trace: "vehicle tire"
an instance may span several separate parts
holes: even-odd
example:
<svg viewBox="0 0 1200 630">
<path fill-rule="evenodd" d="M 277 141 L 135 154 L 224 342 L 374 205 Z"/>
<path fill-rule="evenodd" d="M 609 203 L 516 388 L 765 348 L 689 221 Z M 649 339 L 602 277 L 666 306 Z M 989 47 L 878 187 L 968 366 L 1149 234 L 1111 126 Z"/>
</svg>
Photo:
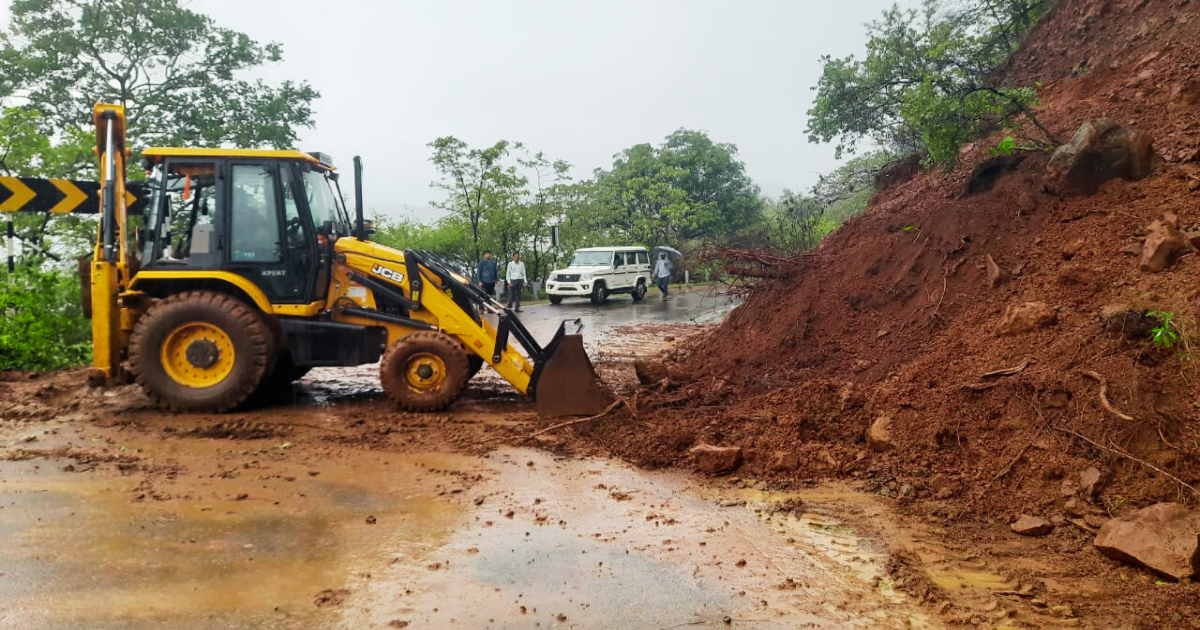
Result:
<svg viewBox="0 0 1200 630">
<path fill-rule="evenodd" d="M 312 366 L 294 366 L 289 352 L 282 352 L 276 359 L 274 367 L 264 378 L 260 384 L 260 390 L 286 390 L 295 382 L 301 379 L 311 371 Z"/>
<path fill-rule="evenodd" d="M 270 329 L 260 314 L 240 300 L 225 294 L 207 291 L 189 291 L 161 300 L 139 319 L 132 334 L 129 355 L 129 368 L 136 381 L 153 400 L 171 410 L 193 412 L 224 412 L 239 406 L 253 394 L 263 380 L 271 364 L 274 345 Z"/>
<path fill-rule="evenodd" d="M 603 304 L 607 301 L 609 293 L 605 284 L 606 283 L 600 282 L 595 285 L 592 293 L 590 297 L 592 304 L 597 305 Z"/>
<path fill-rule="evenodd" d="M 484 359 L 476 354 L 468 352 L 468 361 L 469 367 L 468 374 L 469 372 L 468 380 L 474 377 L 480 370 L 484 364 Z"/>
<path fill-rule="evenodd" d="M 311 371 L 312 366 L 293 366 L 288 374 L 289 382 L 295 382 L 301 379 Z"/>
<path fill-rule="evenodd" d="M 383 356 L 380 367 L 380 378 L 385 393 L 403 410 L 418 412 L 440 411 L 454 402 L 462 392 L 470 377 L 470 363 L 467 353 L 457 340 L 441 332 L 417 332 L 402 338 L 390 346 Z"/>
<path fill-rule="evenodd" d="M 631 294 L 633 302 L 639 302 L 645 297 L 647 290 L 645 283 L 640 280 L 635 286 Z"/>
<path fill-rule="evenodd" d="M 557 305 L 561 304 L 563 300 L 563 296 L 554 295 L 550 295 L 548 299 L 552 305 Z"/>
</svg>

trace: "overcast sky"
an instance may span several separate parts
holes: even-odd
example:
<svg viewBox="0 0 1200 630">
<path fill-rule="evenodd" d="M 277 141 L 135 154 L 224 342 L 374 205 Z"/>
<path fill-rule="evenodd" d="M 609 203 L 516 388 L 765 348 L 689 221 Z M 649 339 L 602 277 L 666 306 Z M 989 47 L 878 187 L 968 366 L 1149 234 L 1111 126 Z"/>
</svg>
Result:
<svg viewBox="0 0 1200 630">
<path fill-rule="evenodd" d="M 301 131 L 300 149 L 325 151 L 346 168 L 356 153 L 365 159 L 365 205 L 385 214 L 408 213 L 425 221 L 437 215 L 427 204 L 439 194 L 428 186 L 435 176 L 427 143 L 442 135 L 455 135 L 475 147 L 506 138 L 574 164 L 576 176 L 587 176 L 595 167 L 610 167 L 613 155 L 638 142 L 656 143 L 678 127 L 706 130 L 715 141 L 736 144 L 750 174 L 768 194 L 811 186 L 817 174 L 837 167 L 831 146 L 808 144 L 804 130 L 822 54 L 862 54 L 865 40 L 862 24 L 875 18 L 895 0 L 584 0 L 339 0 L 193 0 L 188 6 L 259 40 L 283 43 L 284 61 L 267 69 L 266 78 L 307 80 L 319 90 L 314 128 Z M 9 1 L 0 0 L 5 20 Z"/>
</svg>

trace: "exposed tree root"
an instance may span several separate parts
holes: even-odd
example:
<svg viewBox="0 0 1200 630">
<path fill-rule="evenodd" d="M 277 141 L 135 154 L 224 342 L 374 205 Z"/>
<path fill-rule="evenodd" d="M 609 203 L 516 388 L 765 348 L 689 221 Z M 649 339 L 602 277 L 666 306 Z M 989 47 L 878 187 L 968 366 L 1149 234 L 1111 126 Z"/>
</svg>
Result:
<svg viewBox="0 0 1200 630">
<path fill-rule="evenodd" d="M 1056 427 L 1052 426 L 1053 429 L 1075 436 L 1095 446 L 1135 462 L 1152 470 L 1161 474 L 1200 497 L 1200 490 L 1182 480 L 1174 475 L 1152 464 L 1134 456 L 1123 449 L 1118 447 L 1101 444 L 1086 436 L 1073 430 L 1060 427 Z"/>
<path fill-rule="evenodd" d="M 1081 373 L 1086 376 L 1095 380 L 1099 383 L 1099 399 L 1102 407 L 1115 416 L 1125 421 L 1132 422 L 1136 420 L 1135 418 L 1119 411 L 1112 406 L 1107 397 L 1107 391 L 1108 387 L 1106 379 L 1097 372 L 1089 370 L 1082 370 Z"/>
<path fill-rule="evenodd" d="M 555 424 L 530 434 L 518 441 L 518 443 L 523 443 L 541 435 L 558 429 L 599 419 L 607 415 L 620 406 L 624 405 L 630 409 L 631 413 L 634 413 L 633 406 L 626 400 L 622 398 L 614 402 L 600 413 L 596 415 Z"/>
</svg>

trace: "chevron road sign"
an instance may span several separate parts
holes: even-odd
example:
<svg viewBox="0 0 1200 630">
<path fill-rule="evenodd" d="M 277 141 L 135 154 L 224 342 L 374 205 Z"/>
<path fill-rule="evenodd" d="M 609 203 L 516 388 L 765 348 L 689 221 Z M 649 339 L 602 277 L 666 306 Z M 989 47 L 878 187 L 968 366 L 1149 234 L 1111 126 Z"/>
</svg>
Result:
<svg viewBox="0 0 1200 630">
<path fill-rule="evenodd" d="M 58 214 L 98 214 L 100 205 L 100 184 L 94 181 L 77 181 L 58 179 L 0 177 L 0 212 L 32 212 Z M 129 215 L 135 215 L 141 212 L 143 200 L 131 190 L 126 191 L 126 201 Z"/>
</svg>

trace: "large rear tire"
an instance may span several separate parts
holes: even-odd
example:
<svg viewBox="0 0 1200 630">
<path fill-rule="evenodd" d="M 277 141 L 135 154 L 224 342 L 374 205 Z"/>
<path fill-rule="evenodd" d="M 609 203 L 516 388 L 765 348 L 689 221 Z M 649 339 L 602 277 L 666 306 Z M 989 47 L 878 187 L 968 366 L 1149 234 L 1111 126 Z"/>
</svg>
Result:
<svg viewBox="0 0 1200 630">
<path fill-rule="evenodd" d="M 234 297 L 217 292 L 193 291 L 175 295 L 160 301 L 138 320 L 132 335 L 129 356 L 129 367 L 135 379 L 147 394 L 159 404 L 175 411 L 200 412 L 224 412 L 241 405 L 258 387 L 271 363 L 273 339 L 267 324 L 259 313 Z"/>
<path fill-rule="evenodd" d="M 380 376 L 384 391 L 401 409 L 417 412 L 441 411 L 458 399 L 470 378 L 470 367 L 467 353 L 459 342 L 446 334 L 438 332 L 417 332 L 402 338 L 387 349 L 381 361 Z"/>
</svg>

